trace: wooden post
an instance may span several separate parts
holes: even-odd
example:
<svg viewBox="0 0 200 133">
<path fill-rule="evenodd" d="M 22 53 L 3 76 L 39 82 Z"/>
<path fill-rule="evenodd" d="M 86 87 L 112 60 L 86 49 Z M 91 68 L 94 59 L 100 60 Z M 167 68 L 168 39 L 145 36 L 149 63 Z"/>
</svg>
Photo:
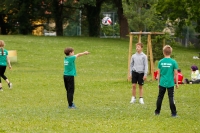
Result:
<svg viewBox="0 0 200 133">
<path fill-rule="evenodd" d="M 129 49 L 128 64 L 128 80 L 131 80 L 129 79 L 130 73 L 130 63 L 132 52 L 132 47 L 133 35 L 138 35 L 138 42 L 141 42 L 141 35 L 148 35 L 147 46 L 147 55 L 148 61 L 150 68 L 149 72 L 152 76 L 152 80 L 154 80 L 154 66 L 153 59 L 152 46 L 151 39 L 151 35 L 163 35 L 166 33 L 160 32 L 130 32 L 129 35 L 130 36 Z M 163 40 L 163 47 L 165 44 L 165 40 Z"/>
<path fill-rule="evenodd" d="M 154 75 L 154 70 L 153 57 L 152 49 L 151 38 L 151 34 L 148 34 L 148 45 L 150 56 L 150 66 L 151 70 L 152 80 L 154 80 L 154 76 L 153 73 Z"/>
<path fill-rule="evenodd" d="M 132 62 L 130 62 L 132 54 L 132 47 L 133 35 L 130 34 L 129 36 L 130 36 L 129 48 L 128 61 L 128 75 L 127 73 L 128 78 L 127 76 L 128 81 L 130 81 L 130 77 L 129 79 L 130 75 L 130 63 Z"/>
<path fill-rule="evenodd" d="M 141 34 L 139 34 L 138 37 L 138 42 L 141 43 Z"/>
<path fill-rule="evenodd" d="M 149 46 L 148 42 L 148 38 L 147 40 L 147 52 L 146 56 L 147 54 L 148 66 L 149 66 L 148 69 L 148 74 L 151 74 L 150 69 L 149 56 L 149 49 L 148 44 Z"/>
<path fill-rule="evenodd" d="M 165 39 L 163 39 L 163 48 L 165 45 Z"/>
</svg>

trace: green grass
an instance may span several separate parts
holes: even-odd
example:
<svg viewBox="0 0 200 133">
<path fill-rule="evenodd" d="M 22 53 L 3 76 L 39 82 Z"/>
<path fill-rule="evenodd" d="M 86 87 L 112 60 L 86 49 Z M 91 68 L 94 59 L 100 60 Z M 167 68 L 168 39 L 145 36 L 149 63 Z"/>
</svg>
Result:
<svg viewBox="0 0 200 133">
<path fill-rule="evenodd" d="M 157 82 L 150 80 L 152 76 L 148 76 L 148 81 L 145 82 L 144 89 L 144 96 L 145 104 L 141 106 L 138 102 L 132 105 L 129 103 L 131 96 L 131 83 L 127 81 L 128 48 L 129 40 L 123 39 L 107 39 L 80 37 L 47 37 L 25 36 L 0 36 L 0 39 L 4 40 L 6 44 L 6 49 L 11 50 L 17 50 L 18 63 L 12 63 L 13 68 L 10 72 L 7 68 L 6 75 L 13 84 L 13 89 L 9 90 L 6 83 L 3 81 L 4 92 L 0 92 L 0 132 L 11 133 L 25 132 L 38 133 L 48 132 L 57 133 L 65 132 L 70 133 L 95 133 L 93 132 L 126 133 L 134 132 L 141 133 L 145 132 L 152 133 L 165 133 L 174 132 L 178 133 L 199 132 L 200 128 L 200 102 L 199 104 L 200 89 L 200 85 L 181 85 L 179 89 L 175 91 L 175 98 L 179 118 L 171 118 L 167 94 L 164 99 L 160 116 L 154 116 L 155 104 L 158 92 Z M 75 79 L 76 88 L 74 101 L 78 109 L 70 111 L 67 107 L 66 94 L 63 81 L 63 70 L 64 48 L 69 46 L 74 48 L 76 53 L 88 50 L 92 54 L 81 57 L 76 60 L 77 71 L 78 75 Z M 188 49 L 178 46 L 174 46 L 173 53 L 185 77 L 190 77 L 190 67 L 193 63 L 200 67 L 200 61 L 192 59 L 193 56 L 198 56 L 199 49 Z M 133 46 L 133 53 L 135 51 Z"/>
</svg>

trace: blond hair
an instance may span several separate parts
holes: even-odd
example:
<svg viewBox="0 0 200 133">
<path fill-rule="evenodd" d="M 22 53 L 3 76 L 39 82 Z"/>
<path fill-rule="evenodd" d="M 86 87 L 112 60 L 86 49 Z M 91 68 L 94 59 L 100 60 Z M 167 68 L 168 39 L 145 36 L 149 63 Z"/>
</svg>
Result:
<svg viewBox="0 0 200 133">
<path fill-rule="evenodd" d="M 171 55 L 172 51 L 172 47 L 170 45 L 166 45 L 163 47 L 163 51 L 164 55 L 168 56 Z"/>
</svg>

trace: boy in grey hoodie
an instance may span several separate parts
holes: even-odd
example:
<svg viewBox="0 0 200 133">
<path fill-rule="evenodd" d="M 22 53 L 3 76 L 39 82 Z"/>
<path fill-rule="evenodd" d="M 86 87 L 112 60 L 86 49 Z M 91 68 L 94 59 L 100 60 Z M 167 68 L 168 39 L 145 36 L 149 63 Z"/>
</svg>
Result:
<svg viewBox="0 0 200 133">
<path fill-rule="evenodd" d="M 144 104 L 143 95 L 143 88 L 144 80 L 146 80 L 148 69 L 148 63 L 147 56 L 142 52 L 143 48 L 143 44 L 141 43 L 137 43 L 136 46 L 136 51 L 137 51 L 136 53 L 132 55 L 131 59 L 130 68 L 130 74 L 132 78 L 132 97 L 130 103 L 135 103 L 136 99 L 136 85 L 138 82 L 139 86 L 139 97 L 140 95 L 139 102 L 140 104 Z"/>
</svg>

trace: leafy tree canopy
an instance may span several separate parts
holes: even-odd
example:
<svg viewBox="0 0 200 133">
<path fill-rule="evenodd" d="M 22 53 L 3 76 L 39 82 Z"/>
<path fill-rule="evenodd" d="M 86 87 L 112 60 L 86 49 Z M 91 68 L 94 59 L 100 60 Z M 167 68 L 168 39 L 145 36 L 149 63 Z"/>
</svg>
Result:
<svg viewBox="0 0 200 133">
<path fill-rule="evenodd" d="M 154 5 L 155 4 L 155 0 L 148 0 L 150 1 L 144 0 L 133 0 L 135 1 L 127 0 L 123 0 L 123 5 L 125 16 L 127 17 L 130 29 L 133 31 L 147 31 L 145 30 L 152 31 L 162 31 L 162 30 L 164 27 L 164 22 L 156 15 L 156 11 Z"/>
<path fill-rule="evenodd" d="M 158 0 L 158 2 L 156 6 L 157 13 L 161 15 L 165 20 L 169 19 L 177 25 L 179 29 L 178 28 L 177 32 L 180 32 L 185 25 L 190 25 L 192 21 L 193 22 L 197 22 L 196 31 L 200 31 L 200 27 L 197 26 L 200 24 L 200 19 L 199 21 L 200 15 L 200 1 L 198 0 Z"/>
</svg>

